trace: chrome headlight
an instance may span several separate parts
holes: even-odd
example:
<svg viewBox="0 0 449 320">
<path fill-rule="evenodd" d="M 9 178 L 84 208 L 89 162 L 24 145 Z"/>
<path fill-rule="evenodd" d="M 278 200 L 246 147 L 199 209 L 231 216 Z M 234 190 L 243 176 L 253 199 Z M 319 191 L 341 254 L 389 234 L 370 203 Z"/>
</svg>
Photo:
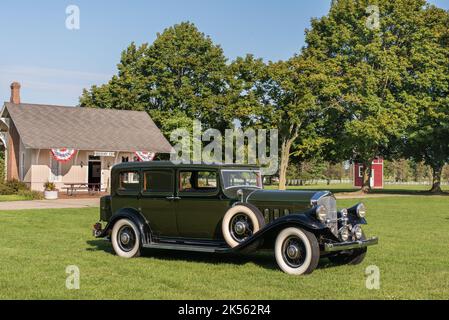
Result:
<svg viewBox="0 0 449 320">
<path fill-rule="evenodd" d="M 349 239 L 349 235 L 350 235 L 349 231 L 347 227 L 343 227 L 342 229 L 341 227 L 339 234 L 340 232 L 340 239 L 343 241 L 347 241 Z"/>
<path fill-rule="evenodd" d="M 347 209 L 343 209 L 339 212 L 341 212 L 341 217 L 343 218 L 347 218 L 348 216 L 348 211 Z"/>
<path fill-rule="evenodd" d="M 320 206 L 316 207 L 316 217 L 319 221 L 324 222 L 325 222 L 328 214 L 328 212 L 327 208 L 323 205 L 318 205 Z"/>
<path fill-rule="evenodd" d="M 363 234 L 362 229 L 360 225 L 356 225 L 354 226 L 353 226 L 352 230 L 353 238 L 354 236 L 356 240 L 360 240 L 362 238 Z"/>
<path fill-rule="evenodd" d="M 366 214 L 366 208 L 364 204 L 362 203 L 361 203 L 357 205 L 356 209 L 356 213 L 359 218 L 365 218 Z"/>
</svg>

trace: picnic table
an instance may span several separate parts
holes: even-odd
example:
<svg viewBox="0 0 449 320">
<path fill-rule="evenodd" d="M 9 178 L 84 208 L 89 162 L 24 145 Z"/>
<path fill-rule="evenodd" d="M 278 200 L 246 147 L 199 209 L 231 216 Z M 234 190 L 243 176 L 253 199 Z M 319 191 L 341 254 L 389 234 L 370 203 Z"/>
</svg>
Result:
<svg viewBox="0 0 449 320">
<path fill-rule="evenodd" d="M 67 194 L 68 196 L 72 196 L 76 195 L 76 192 L 80 190 L 87 190 L 89 194 L 94 194 L 101 191 L 101 184 L 99 183 L 65 183 L 63 188 L 67 190 Z"/>
</svg>

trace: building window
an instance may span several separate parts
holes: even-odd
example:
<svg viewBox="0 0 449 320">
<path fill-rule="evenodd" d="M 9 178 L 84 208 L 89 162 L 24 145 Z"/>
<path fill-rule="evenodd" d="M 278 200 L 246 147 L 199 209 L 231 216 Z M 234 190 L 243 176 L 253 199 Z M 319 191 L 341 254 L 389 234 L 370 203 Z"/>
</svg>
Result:
<svg viewBox="0 0 449 320">
<path fill-rule="evenodd" d="M 60 182 L 62 178 L 61 173 L 61 163 L 53 158 L 54 157 L 50 156 L 50 174 L 49 181 L 52 182 Z"/>
<path fill-rule="evenodd" d="M 359 166 L 358 169 L 358 174 L 359 178 L 362 178 L 363 176 L 363 166 Z"/>
</svg>

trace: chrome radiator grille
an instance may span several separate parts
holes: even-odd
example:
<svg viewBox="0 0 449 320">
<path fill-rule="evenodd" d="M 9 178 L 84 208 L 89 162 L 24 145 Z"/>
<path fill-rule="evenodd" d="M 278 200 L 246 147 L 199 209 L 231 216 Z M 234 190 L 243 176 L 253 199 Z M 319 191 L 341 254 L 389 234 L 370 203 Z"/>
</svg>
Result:
<svg viewBox="0 0 449 320">
<path fill-rule="evenodd" d="M 320 198 L 317 202 L 318 205 L 322 205 L 326 207 L 329 213 L 328 214 L 327 220 L 330 222 L 326 225 L 328 225 L 334 235 L 338 235 L 338 227 L 337 206 L 335 197 L 327 195 Z"/>
</svg>

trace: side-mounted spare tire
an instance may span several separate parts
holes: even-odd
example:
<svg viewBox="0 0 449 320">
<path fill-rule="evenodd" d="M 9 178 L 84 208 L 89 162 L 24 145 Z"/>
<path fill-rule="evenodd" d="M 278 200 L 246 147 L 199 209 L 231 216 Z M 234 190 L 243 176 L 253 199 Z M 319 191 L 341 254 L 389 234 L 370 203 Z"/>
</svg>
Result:
<svg viewBox="0 0 449 320">
<path fill-rule="evenodd" d="M 265 226 L 265 221 L 262 214 L 258 208 L 249 204 L 238 204 L 229 209 L 224 216 L 222 223 L 222 231 L 224 239 L 229 246 L 233 248 L 237 246 L 246 240 Z M 250 245 L 251 251 L 255 251 L 260 244 L 260 241 L 256 241 Z"/>
</svg>

